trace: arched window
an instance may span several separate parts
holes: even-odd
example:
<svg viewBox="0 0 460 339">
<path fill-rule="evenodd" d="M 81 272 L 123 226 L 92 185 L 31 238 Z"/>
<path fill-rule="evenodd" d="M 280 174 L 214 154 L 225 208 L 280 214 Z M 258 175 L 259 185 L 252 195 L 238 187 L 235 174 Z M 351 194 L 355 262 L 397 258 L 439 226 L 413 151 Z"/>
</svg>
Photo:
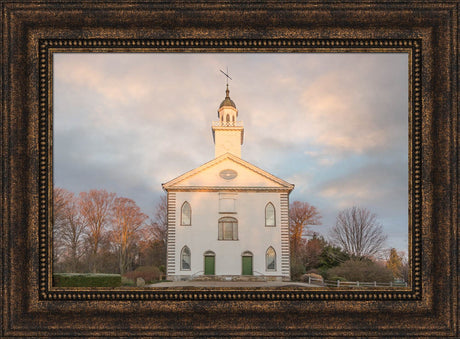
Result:
<svg viewBox="0 0 460 339">
<path fill-rule="evenodd" d="M 181 265 L 180 263 L 181 270 L 191 270 L 191 254 L 190 249 L 186 246 L 184 246 L 181 251 Z"/>
<path fill-rule="evenodd" d="M 218 239 L 221 240 L 238 240 L 238 220 L 232 217 L 224 217 L 219 219 L 218 226 Z"/>
<path fill-rule="evenodd" d="M 227 123 L 230 122 L 230 115 L 227 115 L 226 117 L 226 121 Z"/>
<path fill-rule="evenodd" d="M 181 211 L 181 225 L 186 226 L 190 226 L 191 224 L 191 208 L 190 204 L 186 201 L 182 204 Z"/>
<path fill-rule="evenodd" d="M 265 210 L 265 226 L 276 226 L 275 215 L 275 209 L 272 203 L 270 202 L 266 205 Z"/>
<path fill-rule="evenodd" d="M 266 270 L 269 271 L 275 271 L 276 269 L 276 253 L 273 247 L 269 247 L 266 252 Z"/>
</svg>

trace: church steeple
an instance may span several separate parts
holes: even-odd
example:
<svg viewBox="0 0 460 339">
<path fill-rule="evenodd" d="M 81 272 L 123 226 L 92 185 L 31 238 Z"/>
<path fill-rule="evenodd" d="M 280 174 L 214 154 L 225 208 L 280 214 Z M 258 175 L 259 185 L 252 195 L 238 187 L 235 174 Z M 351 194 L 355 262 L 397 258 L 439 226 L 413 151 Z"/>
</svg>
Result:
<svg viewBox="0 0 460 339">
<path fill-rule="evenodd" d="M 241 158 L 241 146 L 243 142 L 243 138 L 244 130 L 242 121 L 237 121 L 238 111 L 235 104 L 231 98 L 229 88 L 227 82 L 226 95 L 219 107 L 218 114 L 219 121 L 214 121 L 212 124 L 213 135 L 215 146 L 215 157 L 217 157 L 228 152 Z"/>
<path fill-rule="evenodd" d="M 230 98 L 229 93 L 230 93 L 229 88 L 227 83 L 226 88 L 226 96 L 225 98 L 220 105 L 219 109 L 220 108 L 222 108 L 224 106 L 228 106 L 232 107 L 236 109 L 236 105 L 235 104 Z"/>
</svg>

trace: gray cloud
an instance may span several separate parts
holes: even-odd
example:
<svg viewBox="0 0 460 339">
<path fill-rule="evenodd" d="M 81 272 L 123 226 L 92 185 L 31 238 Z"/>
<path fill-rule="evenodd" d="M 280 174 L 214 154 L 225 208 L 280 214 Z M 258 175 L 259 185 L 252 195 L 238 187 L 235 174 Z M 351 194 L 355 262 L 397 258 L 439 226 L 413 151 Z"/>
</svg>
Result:
<svg viewBox="0 0 460 339">
<path fill-rule="evenodd" d="M 338 210 L 348 199 L 365 200 L 384 219 L 396 224 L 407 224 L 407 193 L 402 190 L 407 186 L 407 55 L 349 53 L 351 54 L 65 54 L 56 56 L 54 78 L 54 162 L 55 184 L 77 192 L 98 186 L 133 198 L 149 214 L 151 205 L 161 193 L 161 184 L 212 159 L 214 155 L 210 121 L 217 120 L 217 109 L 225 94 L 225 80 L 218 70 L 230 66 L 230 94 L 239 109 L 239 118 L 245 123 L 245 141 L 241 152 L 244 159 L 296 185 L 291 199 L 306 200 L 323 208 L 324 219 L 332 223 Z"/>
</svg>

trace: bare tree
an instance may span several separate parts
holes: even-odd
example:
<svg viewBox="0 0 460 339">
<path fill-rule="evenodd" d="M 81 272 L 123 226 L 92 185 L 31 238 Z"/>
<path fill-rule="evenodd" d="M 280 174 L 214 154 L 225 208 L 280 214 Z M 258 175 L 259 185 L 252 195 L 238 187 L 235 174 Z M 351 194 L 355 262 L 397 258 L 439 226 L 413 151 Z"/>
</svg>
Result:
<svg viewBox="0 0 460 339">
<path fill-rule="evenodd" d="M 302 243 L 302 236 L 308 231 L 307 226 L 310 225 L 321 225 L 321 216 L 316 208 L 306 202 L 295 201 L 290 204 L 289 213 L 289 224 L 290 234 L 291 252 L 291 256 L 298 256 Z"/>
<path fill-rule="evenodd" d="M 78 201 L 73 193 L 62 188 L 55 188 L 53 197 L 54 199 L 54 225 L 53 229 L 54 241 L 54 262 L 57 263 L 66 260 L 70 266 L 68 269 L 72 272 L 76 272 L 80 259 L 83 254 L 82 245 L 85 226 L 79 213 Z"/>
<path fill-rule="evenodd" d="M 133 258 L 132 250 L 140 239 L 140 232 L 148 216 L 141 212 L 141 210 L 132 199 L 122 198 L 123 197 L 114 199 L 113 208 L 113 223 L 112 240 L 116 245 L 118 251 L 120 274 L 124 274 L 129 269 L 129 265 Z"/>
<path fill-rule="evenodd" d="M 167 199 L 166 195 L 162 195 L 159 202 L 155 208 L 154 217 L 152 221 L 152 232 L 155 239 L 162 242 L 165 246 L 167 239 L 167 228 L 168 224 L 167 219 Z"/>
<path fill-rule="evenodd" d="M 107 226 L 110 220 L 113 202 L 115 198 L 115 193 L 110 193 L 104 190 L 98 190 L 94 189 L 87 192 L 80 192 L 80 212 L 84 221 L 87 226 L 87 238 L 90 247 L 89 262 L 90 270 L 95 273 L 97 271 L 96 258 L 101 241 Z"/>
<path fill-rule="evenodd" d="M 336 224 L 332 229 L 330 235 L 332 241 L 350 255 L 359 258 L 376 256 L 383 248 L 387 236 L 383 232 L 382 226 L 377 220 L 377 216 L 366 209 L 355 206 L 339 212 L 336 220 Z"/>
<path fill-rule="evenodd" d="M 53 195 L 53 222 L 54 220 L 53 229 L 53 260 L 54 264 L 60 263 L 63 260 L 65 251 L 66 251 L 65 244 L 61 236 L 61 230 L 66 223 L 66 201 L 65 196 L 67 191 L 61 188 L 55 188 Z"/>
<path fill-rule="evenodd" d="M 155 265 L 157 266 L 166 264 L 166 254 L 167 232 L 167 199 L 166 195 L 162 195 L 158 203 L 155 208 L 153 218 L 149 222 L 144 231 L 143 239 L 140 243 L 143 254 L 143 262 L 146 264 Z"/>
<path fill-rule="evenodd" d="M 410 274 L 409 269 L 409 265 L 407 253 L 403 251 L 399 251 L 398 253 L 402 259 L 402 269 L 401 271 L 402 275 L 402 279 L 406 282 L 410 281 L 409 280 Z"/>
</svg>

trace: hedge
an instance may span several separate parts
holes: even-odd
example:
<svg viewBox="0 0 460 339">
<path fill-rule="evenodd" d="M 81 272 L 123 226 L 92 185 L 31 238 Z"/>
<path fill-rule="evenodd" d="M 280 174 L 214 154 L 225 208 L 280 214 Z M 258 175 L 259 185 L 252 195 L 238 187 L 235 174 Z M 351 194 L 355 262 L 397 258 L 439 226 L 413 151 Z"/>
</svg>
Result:
<svg viewBox="0 0 460 339">
<path fill-rule="evenodd" d="M 74 273 L 57 273 L 53 275 L 53 286 L 58 287 L 116 287 L 121 286 L 121 275 L 117 274 L 96 274 L 88 273 L 84 274 Z"/>
</svg>

